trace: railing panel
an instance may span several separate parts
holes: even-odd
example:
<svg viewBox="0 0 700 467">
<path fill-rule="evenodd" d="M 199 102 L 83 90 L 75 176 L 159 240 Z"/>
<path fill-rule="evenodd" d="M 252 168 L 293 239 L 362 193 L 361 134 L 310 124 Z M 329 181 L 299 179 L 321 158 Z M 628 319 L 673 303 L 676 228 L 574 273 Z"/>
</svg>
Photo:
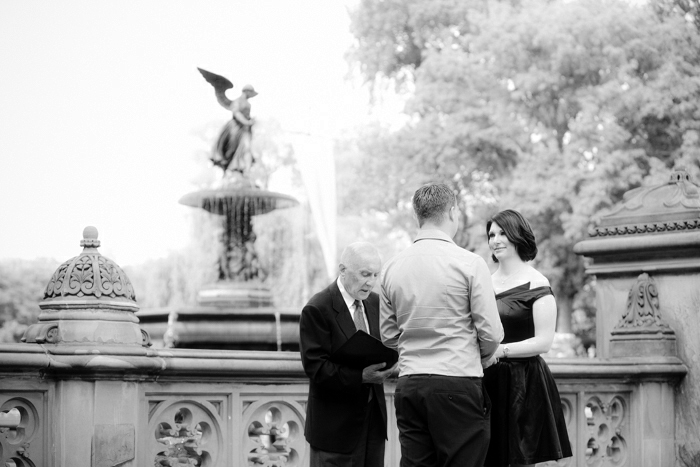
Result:
<svg viewBox="0 0 700 467">
<path fill-rule="evenodd" d="M 182 391 L 154 392 L 146 391 L 145 396 L 148 418 L 145 436 L 139 437 L 147 442 L 141 452 L 144 457 L 138 465 L 179 465 L 185 459 L 198 466 L 209 467 L 223 465 L 230 456 L 229 446 L 230 430 L 230 394 L 207 391 L 205 387 L 202 391 L 188 391 L 185 386 Z"/>
<path fill-rule="evenodd" d="M 236 466 L 267 467 L 278 466 L 303 467 L 308 465 L 309 449 L 303 435 L 307 386 L 302 384 L 238 385 L 214 384 L 168 384 L 162 387 L 150 382 L 144 390 L 144 399 L 148 407 L 148 448 L 140 462 L 188 460 L 204 467 L 227 467 Z M 631 432 L 631 396 L 634 386 L 589 383 L 575 384 L 568 383 L 560 386 L 564 414 L 573 451 L 573 457 L 555 462 L 543 463 L 539 466 L 585 467 L 617 467 L 632 466 L 629 445 L 636 435 Z M 394 381 L 385 385 L 389 424 L 385 466 L 390 467 L 399 466 L 400 450 L 393 403 Z"/>
<path fill-rule="evenodd" d="M 13 345 L 0 355 L 0 412 L 11 414 L 0 419 L 0 455 L 0 466 L 54 467 L 80 465 L 106 466 L 116 458 L 125 467 L 140 467 L 154 465 L 199 465 L 205 467 L 308 467 L 309 449 L 303 435 L 308 384 L 297 354 L 268 352 L 150 351 L 145 355 L 65 352 L 57 353 L 20 352 Z M 674 388 L 687 370 L 677 358 L 633 359 L 628 358 L 590 361 L 550 361 L 550 367 L 558 385 L 574 457 L 541 465 L 575 467 L 624 467 L 672 465 L 674 457 Z M 385 383 L 388 418 L 388 439 L 385 466 L 399 466 L 400 452 L 394 407 L 395 380 Z"/>
<path fill-rule="evenodd" d="M 277 397 L 265 397 L 252 401 L 246 402 L 247 408 L 245 408 L 242 415 L 244 431 L 244 438 L 242 442 L 242 450 L 247 458 L 248 465 L 262 466 L 267 467 L 279 466 L 300 467 L 306 463 L 308 447 L 304 437 L 304 408 L 294 401 L 288 400 L 281 400 Z"/>
<path fill-rule="evenodd" d="M 48 419 L 47 412 L 49 393 L 48 389 L 35 389 L 35 385 L 28 381 L 26 385 L 3 382 L 0 392 L 0 413 L 4 414 L 0 428 L 0 465 L 5 466 L 28 467 L 40 467 L 53 465 L 48 456 Z"/>
<path fill-rule="evenodd" d="M 148 412 L 148 441 L 143 449 L 141 463 L 148 466 L 156 462 L 187 462 L 205 467 L 272 466 L 302 467 L 308 464 L 308 446 L 303 435 L 307 386 L 299 384 L 266 385 L 248 384 L 177 384 L 169 383 L 162 385 L 147 383 L 143 389 L 143 400 Z"/>
</svg>

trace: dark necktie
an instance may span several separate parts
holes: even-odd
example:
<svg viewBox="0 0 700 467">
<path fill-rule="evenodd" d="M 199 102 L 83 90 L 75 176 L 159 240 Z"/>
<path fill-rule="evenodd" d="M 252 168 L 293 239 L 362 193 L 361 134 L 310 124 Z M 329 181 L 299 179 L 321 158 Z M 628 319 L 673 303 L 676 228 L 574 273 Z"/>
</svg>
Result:
<svg viewBox="0 0 700 467">
<path fill-rule="evenodd" d="M 355 312 L 353 318 L 357 332 L 361 330 L 365 332 L 368 332 L 367 328 L 365 324 L 363 307 L 360 300 L 355 300 L 354 304 L 355 308 Z M 373 392 L 370 387 L 368 398 L 368 402 L 372 400 L 373 396 Z"/>
<path fill-rule="evenodd" d="M 368 332 L 365 322 L 363 309 L 361 301 L 355 300 L 354 304 L 355 308 L 355 311 L 353 319 L 355 324 L 356 330 L 359 331 L 361 330 L 365 332 Z"/>
</svg>

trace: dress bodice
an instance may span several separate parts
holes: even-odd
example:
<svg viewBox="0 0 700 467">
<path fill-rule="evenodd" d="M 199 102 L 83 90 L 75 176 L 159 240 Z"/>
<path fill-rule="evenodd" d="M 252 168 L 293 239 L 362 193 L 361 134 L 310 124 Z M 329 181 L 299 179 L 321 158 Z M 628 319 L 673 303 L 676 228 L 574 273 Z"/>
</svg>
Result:
<svg viewBox="0 0 700 467">
<path fill-rule="evenodd" d="M 530 289 L 530 282 L 507 290 L 496 295 L 497 305 L 500 317 L 504 330 L 505 336 L 502 342 L 503 344 L 516 342 L 531 338 L 535 335 L 533 312 L 533 305 L 536 300 L 548 295 L 553 295 L 552 288 L 545 286 Z"/>
</svg>

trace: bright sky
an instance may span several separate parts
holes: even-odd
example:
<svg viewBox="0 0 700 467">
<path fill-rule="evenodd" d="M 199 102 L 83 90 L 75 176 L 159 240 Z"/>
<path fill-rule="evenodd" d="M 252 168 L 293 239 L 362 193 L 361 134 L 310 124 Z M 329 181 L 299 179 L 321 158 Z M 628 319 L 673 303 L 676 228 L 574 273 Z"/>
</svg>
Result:
<svg viewBox="0 0 700 467">
<path fill-rule="evenodd" d="M 276 118 L 286 131 L 305 132 L 330 138 L 367 117 L 365 94 L 346 82 L 347 65 L 343 57 L 351 42 L 347 9 L 352 0 L 162 0 L 76 1 L 7 0 L 0 2 L 0 259 L 47 257 L 63 261 L 79 253 L 83 227 L 94 224 L 100 232 L 101 252 L 123 266 L 162 256 L 185 245 L 191 232 L 189 208 L 178 204 L 179 197 L 195 189 L 203 171 L 215 170 L 203 159 L 202 129 L 222 124 L 231 116 L 216 102 L 212 87 L 198 74 L 197 66 L 225 76 L 235 84 L 228 97 L 237 97 L 243 84 L 252 83 L 260 94 L 252 100 L 252 115 L 259 119 Z"/>
</svg>

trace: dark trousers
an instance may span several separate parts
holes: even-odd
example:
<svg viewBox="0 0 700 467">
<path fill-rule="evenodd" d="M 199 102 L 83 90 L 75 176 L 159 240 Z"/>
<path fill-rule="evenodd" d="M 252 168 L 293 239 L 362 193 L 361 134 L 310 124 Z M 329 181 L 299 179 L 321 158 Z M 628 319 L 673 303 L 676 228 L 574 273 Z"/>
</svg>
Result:
<svg viewBox="0 0 700 467">
<path fill-rule="evenodd" d="M 491 405 L 488 396 L 482 387 L 481 378 L 457 377 L 434 375 L 410 375 L 400 377 L 395 390 L 395 404 L 401 449 L 401 467 L 482 467 L 485 459 L 490 439 L 490 419 Z"/>
<path fill-rule="evenodd" d="M 359 442 L 350 453 L 337 453 L 318 450 L 311 446 L 310 467 L 383 467 L 385 451 L 385 433 L 384 424 L 376 396 L 367 404 L 367 410 Z"/>
</svg>

